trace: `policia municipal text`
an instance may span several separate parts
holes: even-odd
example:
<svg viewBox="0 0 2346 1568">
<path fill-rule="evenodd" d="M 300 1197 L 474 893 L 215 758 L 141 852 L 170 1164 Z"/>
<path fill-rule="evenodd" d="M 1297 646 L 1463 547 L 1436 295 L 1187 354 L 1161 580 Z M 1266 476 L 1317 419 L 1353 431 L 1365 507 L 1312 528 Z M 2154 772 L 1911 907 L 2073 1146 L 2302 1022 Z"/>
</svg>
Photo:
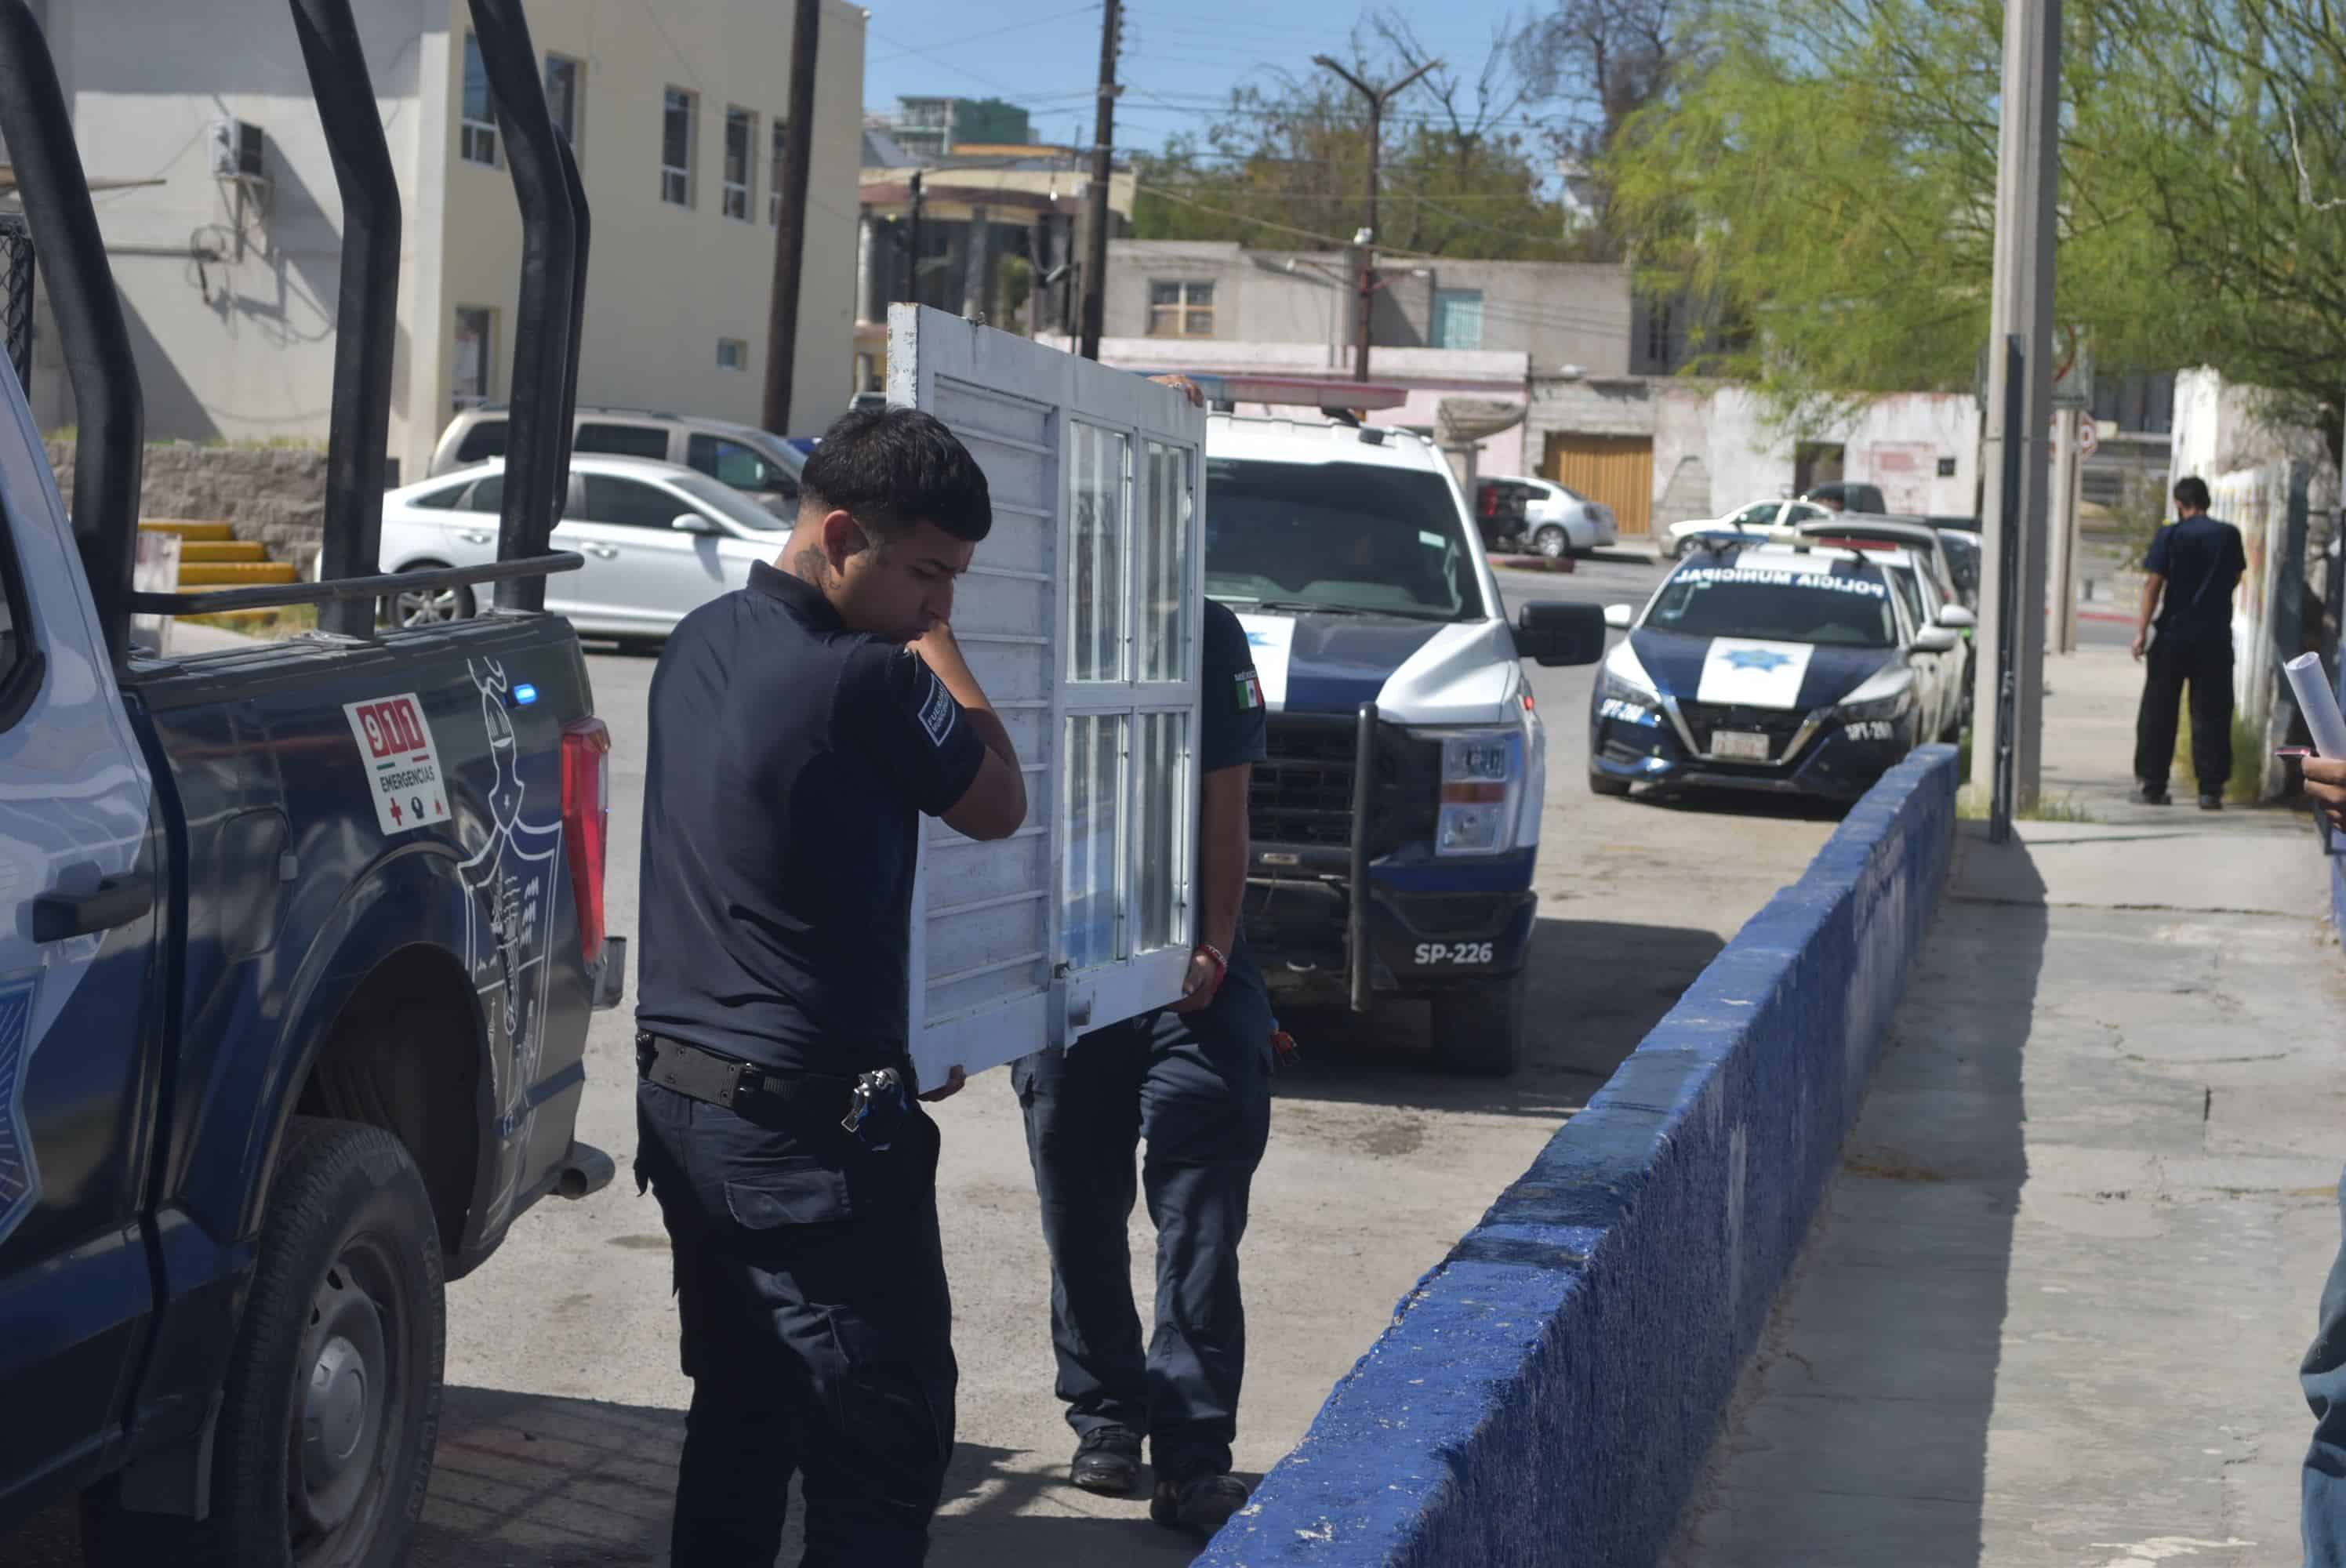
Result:
<svg viewBox="0 0 2346 1568">
<path fill-rule="evenodd" d="M 640 910 L 638 1179 L 656 1194 L 672 1244 L 685 1371 L 694 1381 L 671 1536 L 676 1568 L 775 1563 L 793 1471 L 806 1495 L 804 1564 L 882 1568 L 921 1562 L 953 1444 L 956 1373 L 934 1196 L 938 1132 L 911 1096 L 905 1009 L 909 901 L 922 813 L 978 840 L 1009 836 L 1027 813 L 1018 759 L 950 635 L 954 585 L 992 524 L 987 481 L 961 443 L 929 414 L 894 408 L 851 414 L 831 427 L 804 467 L 800 514 L 780 564 L 684 618 L 651 683 Z"/>
</svg>

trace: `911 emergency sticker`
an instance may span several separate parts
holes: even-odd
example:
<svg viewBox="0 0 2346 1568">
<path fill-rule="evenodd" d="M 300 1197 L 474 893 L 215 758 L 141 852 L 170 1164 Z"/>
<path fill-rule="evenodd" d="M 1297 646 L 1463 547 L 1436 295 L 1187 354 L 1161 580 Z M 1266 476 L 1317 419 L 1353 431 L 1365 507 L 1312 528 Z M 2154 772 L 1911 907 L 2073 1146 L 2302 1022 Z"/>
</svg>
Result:
<svg viewBox="0 0 2346 1568">
<path fill-rule="evenodd" d="M 1485 942 L 1437 943 L 1417 943 L 1413 960 L 1419 966 L 1451 965 L 1488 965 L 1494 961 L 1494 943 Z"/>
<path fill-rule="evenodd" d="M 345 705 L 344 709 L 365 766 L 381 831 L 393 836 L 448 820 L 448 808 L 441 766 L 427 720 L 416 696 L 410 694 Z"/>
</svg>

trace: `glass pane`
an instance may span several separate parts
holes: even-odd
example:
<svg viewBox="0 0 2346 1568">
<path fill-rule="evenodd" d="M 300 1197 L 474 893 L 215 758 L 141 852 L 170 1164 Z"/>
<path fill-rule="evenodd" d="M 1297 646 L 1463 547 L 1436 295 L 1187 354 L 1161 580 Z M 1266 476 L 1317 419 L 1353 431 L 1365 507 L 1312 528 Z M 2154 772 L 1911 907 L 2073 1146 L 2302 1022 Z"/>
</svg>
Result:
<svg viewBox="0 0 2346 1568">
<path fill-rule="evenodd" d="M 1187 677 L 1187 626 L 1180 598 L 1188 575 L 1187 520 L 1189 504 L 1186 449 L 1151 441 L 1145 443 L 1134 554 L 1139 645 L 1139 680 L 1173 681 Z"/>
<path fill-rule="evenodd" d="M 1188 811 L 1185 756 L 1188 717 L 1185 712 L 1139 715 L 1138 803 L 1133 840 L 1137 937 L 1133 948 L 1137 954 L 1189 943 L 1187 885 L 1189 880 Z"/>
<path fill-rule="evenodd" d="M 1178 305 L 1181 298 L 1181 286 L 1178 282 L 1153 281 L 1150 285 L 1150 301 L 1153 306 Z"/>
<path fill-rule="evenodd" d="M 1120 852 L 1124 744 L 1127 716 L 1069 716 L 1062 757 L 1066 853 L 1063 862 L 1063 961 L 1076 971 L 1108 963 L 1123 956 L 1123 857 Z"/>
<path fill-rule="evenodd" d="M 662 149 L 663 165 L 671 169 L 683 169 L 688 167 L 692 99 L 690 95 L 669 88 L 665 100 Z"/>
<path fill-rule="evenodd" d="M 1068 679 L 1082 682 L 1125 680 L 1124 546 L 1127 529 L 1129 437 L 1076 423 L 1070 455 L 1070 558 L 1076 568 L 1068 604 Z"/>
<path fill-rule="evenodd" d="M 484 61 L 476 36 L 468 33 L 465 39 L 463 83 L 463 119 L 474 122 L 487 123 L 495 119 Z"/>
</svg>

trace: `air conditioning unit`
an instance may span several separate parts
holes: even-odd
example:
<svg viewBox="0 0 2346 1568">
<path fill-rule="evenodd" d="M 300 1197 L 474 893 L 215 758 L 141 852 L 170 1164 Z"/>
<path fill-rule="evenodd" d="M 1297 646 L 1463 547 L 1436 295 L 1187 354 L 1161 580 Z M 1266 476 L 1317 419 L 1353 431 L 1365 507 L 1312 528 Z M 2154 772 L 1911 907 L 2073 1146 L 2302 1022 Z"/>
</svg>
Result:
<svg viewBox="0 0 2346 1568">
<path fill-rule="evenodd" d="M 228 179 L 258 179 L 263 177 L 263 134 L 260 127 L 241 120 L 225 119 L 214 121 L 210 127 L 211 167 L 214 178 Z"/>
</svg>

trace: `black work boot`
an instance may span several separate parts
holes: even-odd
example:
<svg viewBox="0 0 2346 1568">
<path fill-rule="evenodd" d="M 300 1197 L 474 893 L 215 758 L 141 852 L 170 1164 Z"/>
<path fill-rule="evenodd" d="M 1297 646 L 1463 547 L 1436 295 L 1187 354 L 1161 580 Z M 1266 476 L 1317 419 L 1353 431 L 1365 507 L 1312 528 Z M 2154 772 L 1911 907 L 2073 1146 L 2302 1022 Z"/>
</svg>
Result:
<svg viewBox="0 0 2346 1568">
<path fill-rule="evenodd" d="M 2171 798 L 2168 787 L 2164 784 L 2154 785 L 2147 782 L 2138 784 L 2129 798 L 2132 803 L 2144 805 L 2163 806 L 2171 804 Z"/>
<path fill-rule="evenodd" d="M 1126 1495 L 1134 1491 L 1139 1479 L 1142 1442 L 1140 1435 L 1124 1427 L 1106 1426 L 1083 1434 L 1071 1462 L 1070 1478 L 1075 1486 L 1092 1492 L 1111 1495 Z"/>
<path fill-rule="evenodd" d="M 1246 1484 L 1229 1474 L 1207 1472 L 1178 1482 L 1162 1480 L 1157 1483 L 1150 1505 L 1150 1518 L 1161 1526 L 1193 1531 L 1207 1538 L 1212 1537 L 1229 1519 L 1248 1504 L 1250 1493 Z"/>
<path fill-rule="evenodd" d="M 2206 811 L 2218 811 L 2223 809 L 2223 796 L 2219 793 L 2202 792 L 2198 798 L 2198 808 Z"/>
</svg>

